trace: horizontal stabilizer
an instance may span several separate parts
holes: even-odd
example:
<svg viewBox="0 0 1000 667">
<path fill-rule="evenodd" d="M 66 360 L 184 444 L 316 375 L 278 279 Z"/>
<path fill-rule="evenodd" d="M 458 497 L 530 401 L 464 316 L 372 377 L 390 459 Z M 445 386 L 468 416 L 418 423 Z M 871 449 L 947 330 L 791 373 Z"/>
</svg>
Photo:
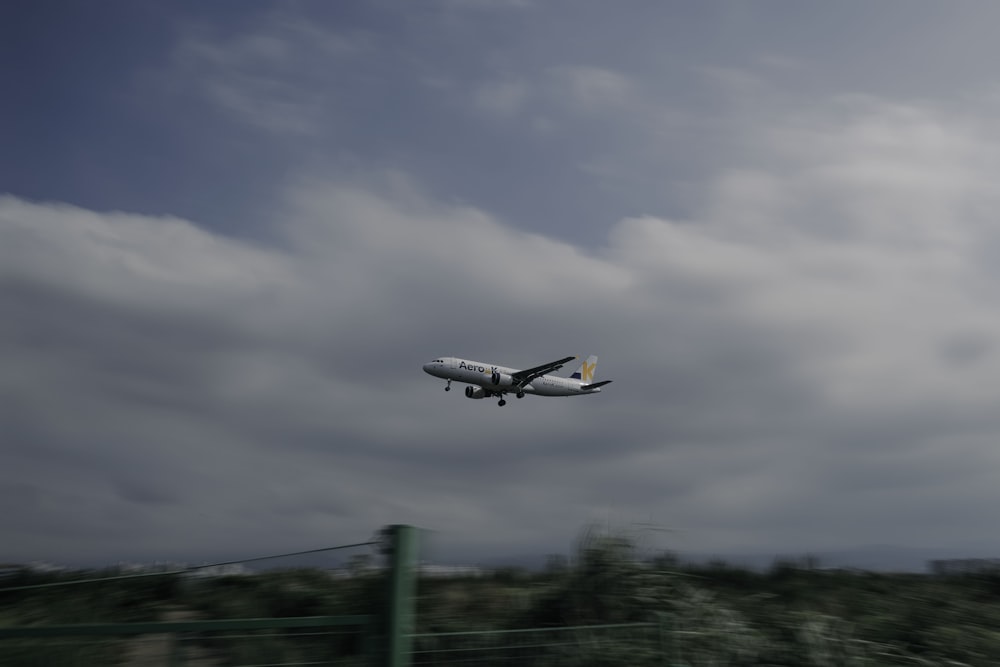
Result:
<svg viewBox="0 0 1000 667">
<path fill-rule="evenodd" d="M 607 380 L 600 382 L 582 385 L 581 388 L 583 390 L 590 390 L 601 387 L 605 385 L 610 384 L 613 380 Z"/>
</svg>

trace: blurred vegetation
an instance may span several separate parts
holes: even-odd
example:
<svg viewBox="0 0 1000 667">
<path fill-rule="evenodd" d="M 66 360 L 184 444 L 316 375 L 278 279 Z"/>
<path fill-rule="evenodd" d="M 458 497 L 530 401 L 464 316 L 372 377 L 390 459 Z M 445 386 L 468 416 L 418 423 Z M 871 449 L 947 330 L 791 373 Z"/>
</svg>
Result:
<svg viewBox="0 0 1000 667">
<path fill-rule="evenodd" d="M 155 576 L 114 580 L 121 573 L 117 570 L 94 570 L 78 572 L 35 572 L 25 568 L 0 579 L 0 624 L 35 625 L 47 625 L 156 620 L 162 603 L 175 599 L 180 581 L 175 575 Z M 107 580 L 71 586 L 55 585 L 82 579 L 103 579 Z M 22 587 L 38 587 L 19 590 L 8 590 Z"/>
<path fill-rule="evenodd" d="M 81 579 L 101 579 L 118 576 L 117 570 L 101 570 L 82 572 L 40 573 L 23 569 L 0 579 L 0 589 L 34 586 L 39 588 L 6 591 L 0 590 L 0 626 L 21 625 L 59 625 L 149 621 L 158 619 L 163 605 L 176 597 L 179 580 L 174 576 L 160 576 L 96 582 L 70 586 L 49 586 Z M 0 640 L 0 665 L 11 667 L 54 665 L 69 667 L 117 664 L 122 655 L 123 642 L 101 637 L 64 637 L 66 638 Z"/>
<path fill-rule="evenodd" d="M 1000 665 L 1000 570 L 956 577 L 821 569 L 816 559 L 775 563 L 768 571 L 754 571 L 719 562 L 685 565 L 670 554 L 640 558 L 633 542 L 624 536 L 593 531 L 584 533 L 572 558 L 552 557 L 542 572 L 500 567 L 477 575 L 421 577 L 418 586 L 416 633 L 423 634 L 654 622 L 658 642 L 623 641 L 605 645 L 584 663 L 564 660 L 559 664 L 624 665 L 650 664 L 759 666 Z M 381 572 L 360 559 L 338 577 L 319 569 L 274 570 L 254 575 L 195 578 L 154 577 L 0 593 L 0 625 L 83 623 L 153 620 L 169 605 L 207 619 L 331 615 L 379 615 L 385 603 L 385 586 Z M 209 638 L 203 640 L 226 665 L 248 657 L 246 643 Z M 279 661 L 299 657 L 280 636 L 252 649 L 254 658 Z M 0 588 L 101 575 L 93 572 L 42 576 L 24 572 L 0 582 Z M 89 662 L 20 660 L 0 641 L 0 664 L 115 664 L 110 652 Z M 342 637 L 335 649 L 343 655 L 359 655 L 361 637 Z M 421 663 L 435 664 L 432 653 Z"/>
</svg>

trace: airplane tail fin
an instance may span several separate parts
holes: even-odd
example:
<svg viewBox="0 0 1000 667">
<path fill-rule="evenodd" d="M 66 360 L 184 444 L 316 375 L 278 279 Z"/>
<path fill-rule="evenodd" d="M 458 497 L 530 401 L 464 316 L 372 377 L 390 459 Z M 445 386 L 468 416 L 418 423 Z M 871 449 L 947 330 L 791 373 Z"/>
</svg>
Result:
<svg viewBox="0 0 1000 667">
<path fill-rule="evenodd" d="M 595 376 L 598 357 L 595 355 L 590 355 L 570 377 L 587 383 L 593 382 Z"/>
</svg>

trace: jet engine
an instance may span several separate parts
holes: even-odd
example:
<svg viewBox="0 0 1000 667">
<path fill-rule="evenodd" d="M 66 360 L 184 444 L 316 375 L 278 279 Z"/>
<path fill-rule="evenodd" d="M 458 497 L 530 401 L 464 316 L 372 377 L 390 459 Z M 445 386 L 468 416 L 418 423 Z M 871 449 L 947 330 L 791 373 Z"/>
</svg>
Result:
<svg viewBox="0 0 1000 667">
<path fill-rule="evenodd" d="M 485 398 L 491 394 L 481 387 L 465 386 L 465 397 L 472 399 L 481 399 Z"/>
<path fill-rule="evenodd" d="M 495 386 L 506 387 L 512 387 L 515 383 L 513 376 L 495 371 L 491 375 L 491 384 Z"/>
</svg>

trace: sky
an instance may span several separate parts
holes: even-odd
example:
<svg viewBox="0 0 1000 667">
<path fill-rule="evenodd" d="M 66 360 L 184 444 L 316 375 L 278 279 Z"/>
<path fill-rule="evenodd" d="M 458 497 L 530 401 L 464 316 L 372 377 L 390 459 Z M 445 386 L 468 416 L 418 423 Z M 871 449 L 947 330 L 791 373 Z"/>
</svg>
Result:
<svg viewBox="0 0 1000 667">
<path fill-rule="evenodd" d="M 836 550 L 881 545 L 999 555 L 1000 451 L 1000 152 L 999 5 L 898 0 L 829 3 L 475 0 L 300 2 L 16 1 L 3 5 L 0 33 L 0 562 L 212 561 L 364 541 L 385 524 L 408 523 L 430 531 L 441 559 L 468 561 L 566 552 L 590 524 L 630 534 L 650 549 L 722 554 Z M 456 356 L 524 368 L 570 355 L 600 355 L 597 378 L 615 380 L 597 397 L 471 401 L 420 370 L 433 357 Z"/>
</svg>

